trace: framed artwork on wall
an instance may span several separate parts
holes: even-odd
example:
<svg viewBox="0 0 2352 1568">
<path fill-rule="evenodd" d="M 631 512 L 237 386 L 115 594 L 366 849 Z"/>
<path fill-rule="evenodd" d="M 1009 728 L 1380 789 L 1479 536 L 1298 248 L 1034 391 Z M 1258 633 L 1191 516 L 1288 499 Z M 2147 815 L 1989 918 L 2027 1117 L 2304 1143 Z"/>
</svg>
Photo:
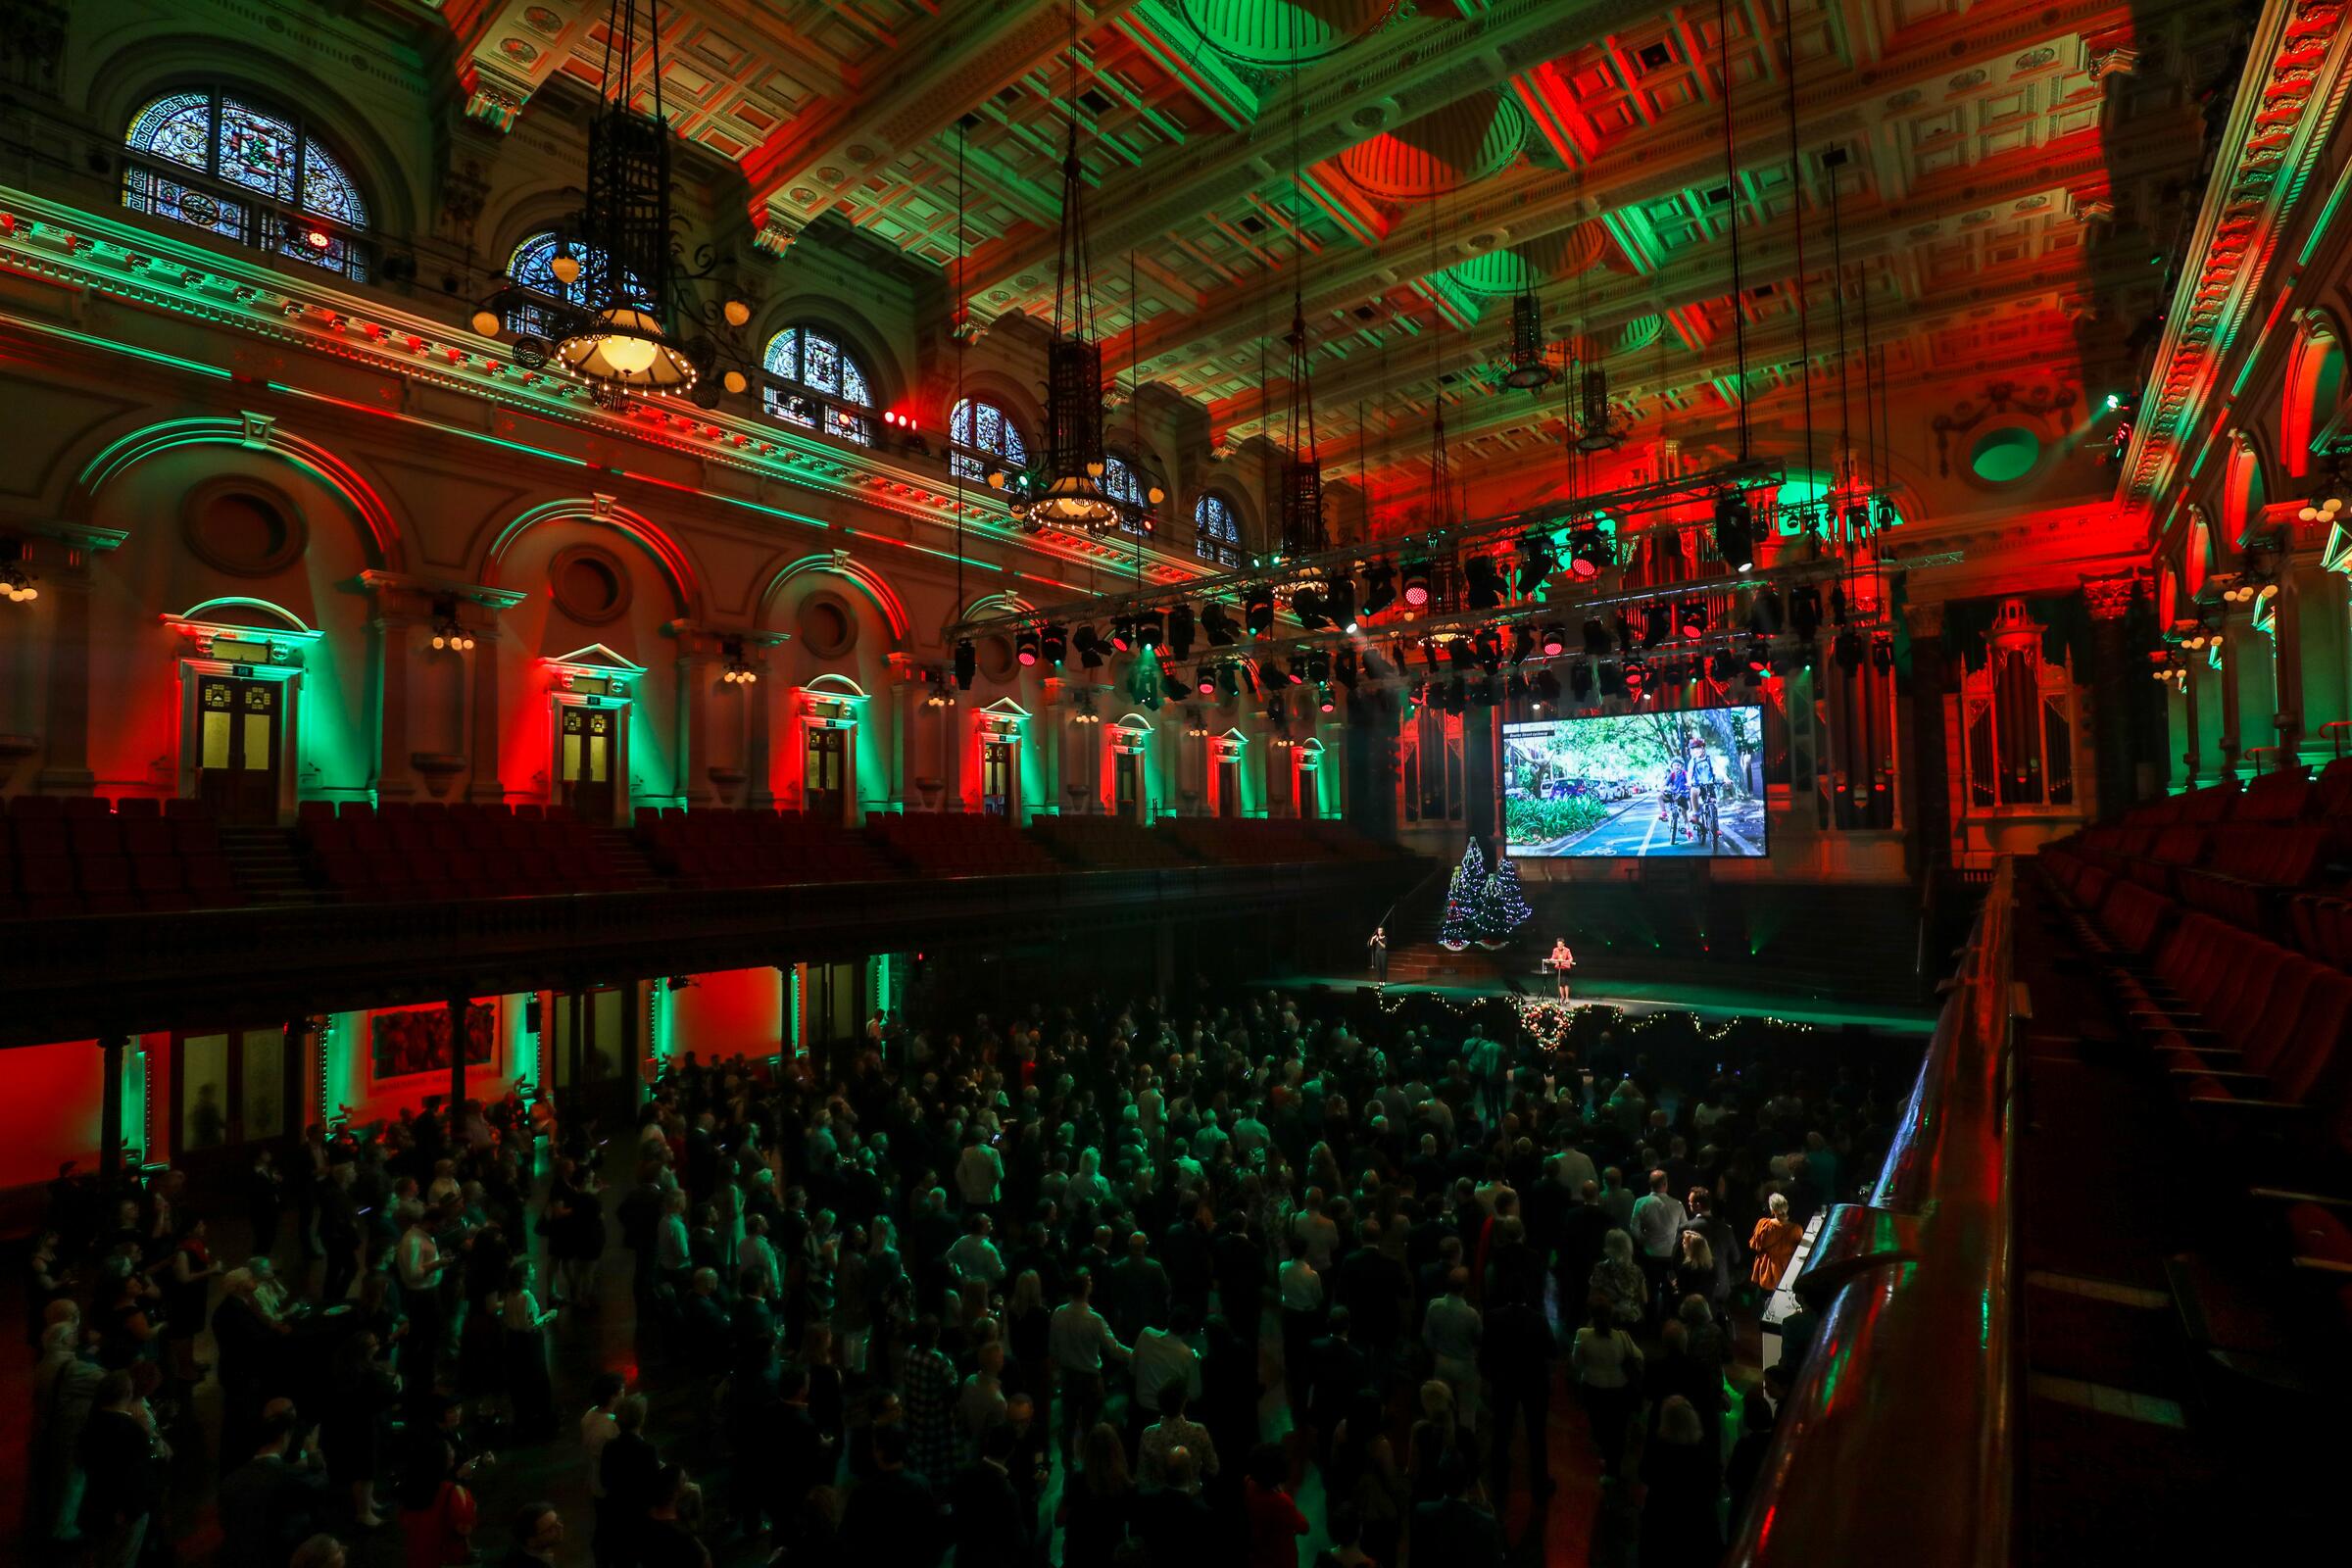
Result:
<svg viewBox="0 0 2352 1568">
<path fill-rule="evenodd" d="M 369 1057 L 371 1081 L 379 1082 L 432 1072 L 446 1073 L 451 1065 L 451 1015 L 446 1005 L 373 1013 L 369 1020 Z M 467 1005 L 466 1058 L 468 1068 L 496 1068 L 498 1053 L 498 1004 L 473 1003 Z"/>
</svg>

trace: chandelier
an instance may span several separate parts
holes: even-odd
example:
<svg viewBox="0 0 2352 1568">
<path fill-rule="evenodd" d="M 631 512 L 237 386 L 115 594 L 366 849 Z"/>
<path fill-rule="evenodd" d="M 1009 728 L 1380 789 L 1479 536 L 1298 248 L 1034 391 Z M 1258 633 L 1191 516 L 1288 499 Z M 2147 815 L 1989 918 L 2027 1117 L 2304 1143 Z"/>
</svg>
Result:
<svg viewBox="0 0 2352 1568">
<path fill-rule="evenodd" d="M 1328 543 L 1311 385 L 1311 365 L 1301 300 L 1295 295 L 1294 316 L 1286 341 L 1288 348 L 1288 452 L 1281 466 L 1279 502 L 1282 556 L 1287 560 L 1309 558 L 1326 550 Z M 1293 581 L 1292 591 L 1320 593 L 1327 585 L 1322 572 L 1310 571 Z"/>
<path fill-rule="evenodd" d="M 1550 384 L 1554 376 L 1544 338 L 1541 301 L 1531 281 L 1513 300 L 1511 339 L 1508 352 L 1508 367 L 1502 377 L 1504 385 L 1517 389 L 1539 390 Z"/>
<path fill-rule="evenodd" d="M 1596 364 L 1584 368 L 1579 387 L 1579 401 L 1572 431 L 1576 450 L 1589 455 L 1611 451 L 1620 446 L 1632 429 L 1632 416 L 1625 406 L 1612 400 L 1606 368 Z"/>
<path fill-rule="evenodd" d="M 1075 4 L 1070 19 L 1070 76 L 1053 340 L 1049 347 L 1047 441 L 1044 462 L 1012 499 L 1011 508 L 1031 528 L 1094 536 L 1117 527 L 1122 510 L 1101 483 L 1104 468 L 1102 349 L 1095 337 L 1095 316 L 1084 204 L 1085 181 L 1079 154 L 1079 52 Z"/>
<path fill-rule="evenodd" d="M 750 306 L 732 297 L 714 312 L 706 304 L 695 314 L 708 331 L 686 339 L 678 334 L 685 283 L 710 278 L 717 268 L 710 246 L 698 251 L 699 270 L 685 271 L 673 247 L 669 129 L 664 113 L 656 1 L 625 0 L 612 0 L 602 72 L 606 101 L 590 123 L 582 209 L 572 220 L 548 270 L 564 295 L 559 306 L 532 299 L 548 335 L 521 330 L 513 345 L 515 363 L 533 370 L 553 360 L 581 379 L 599 405 L 614 404 L 630 393 L 682 395 L 707 408 L 715 406 L 721 391 L 746 391 L 748 359 L 731 335 L 751 318 Z M 487 337 L 505 326 L 501 296 L 477 308 L 471 325 Z M 648 104 L 641 110 L 630 103 L 642 50 Z M 714 374 L 722 358 L 730 363 L 722 377 Z"/>
</svg>

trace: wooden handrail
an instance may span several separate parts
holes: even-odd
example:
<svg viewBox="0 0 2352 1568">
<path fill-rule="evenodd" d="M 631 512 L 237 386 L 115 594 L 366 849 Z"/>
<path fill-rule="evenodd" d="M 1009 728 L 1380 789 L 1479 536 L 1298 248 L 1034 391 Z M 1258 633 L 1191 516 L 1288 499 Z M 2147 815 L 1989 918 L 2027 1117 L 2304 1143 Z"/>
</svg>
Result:
<svg viewBox="0 0 2352 1568">
<path fill-rule="evenodd" d="M 1983 1568 L 2016 1561 L 2022 1399 L 2012 1131 L 2012 861 L 2000 861 L 1871 1202 L 1833 1208 L 1795 1288 L 1819 1319 L 1727 1562 L 1746 1565 L 1900 1560 L 1912 1568 Z"/>
</svg>

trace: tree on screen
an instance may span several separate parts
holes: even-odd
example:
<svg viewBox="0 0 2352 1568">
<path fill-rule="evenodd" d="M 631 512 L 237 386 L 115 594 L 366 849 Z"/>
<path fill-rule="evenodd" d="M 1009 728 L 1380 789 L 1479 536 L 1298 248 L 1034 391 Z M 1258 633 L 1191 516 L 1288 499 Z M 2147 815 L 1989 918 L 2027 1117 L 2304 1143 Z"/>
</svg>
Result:
<svg viewBox="0 0 2352 1568">
<path fill-rule="evenodd" d="M 1464 856 L 1453 874 L 1448 889 L 1446 908 L 1439 934 L 1439 943 L 1448 951 L 1461 952 L 1477 934 L 1477 914 L 1487 877 L 1487 867 L 1478 842 L 1474 839 L 1467 844 Z"/>
</svg>

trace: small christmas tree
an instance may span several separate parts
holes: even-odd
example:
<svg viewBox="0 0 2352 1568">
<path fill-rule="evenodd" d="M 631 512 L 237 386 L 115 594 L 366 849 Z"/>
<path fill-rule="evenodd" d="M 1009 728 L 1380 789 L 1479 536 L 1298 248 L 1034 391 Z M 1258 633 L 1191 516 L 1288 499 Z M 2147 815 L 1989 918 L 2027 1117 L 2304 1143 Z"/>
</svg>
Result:
<svg viewBox="0 0 2352 1568">
<path fill-rule="evenodd" d="M 1515 929 L 1529 917 L 1532 911 L 1524 896 L 1516 865 L 1509 858 L 1498 854 L 1494 866 L 1482 885 L 1473 923 L 1472 935 L 1483 946 L 1493 950 L 1504 946 Z"/>
<path fill-rule="evenodd" d="M 1477 935 L 1476 924 L 1487 875 L 1484 858 L 1476 839 L 1467 845 L 1464 857 L 1452 876 L 1447 893 L 1446 910 L 1439 933 L 1439 943 L 1449 952 L 1461 952 Z"/>
</svg>

